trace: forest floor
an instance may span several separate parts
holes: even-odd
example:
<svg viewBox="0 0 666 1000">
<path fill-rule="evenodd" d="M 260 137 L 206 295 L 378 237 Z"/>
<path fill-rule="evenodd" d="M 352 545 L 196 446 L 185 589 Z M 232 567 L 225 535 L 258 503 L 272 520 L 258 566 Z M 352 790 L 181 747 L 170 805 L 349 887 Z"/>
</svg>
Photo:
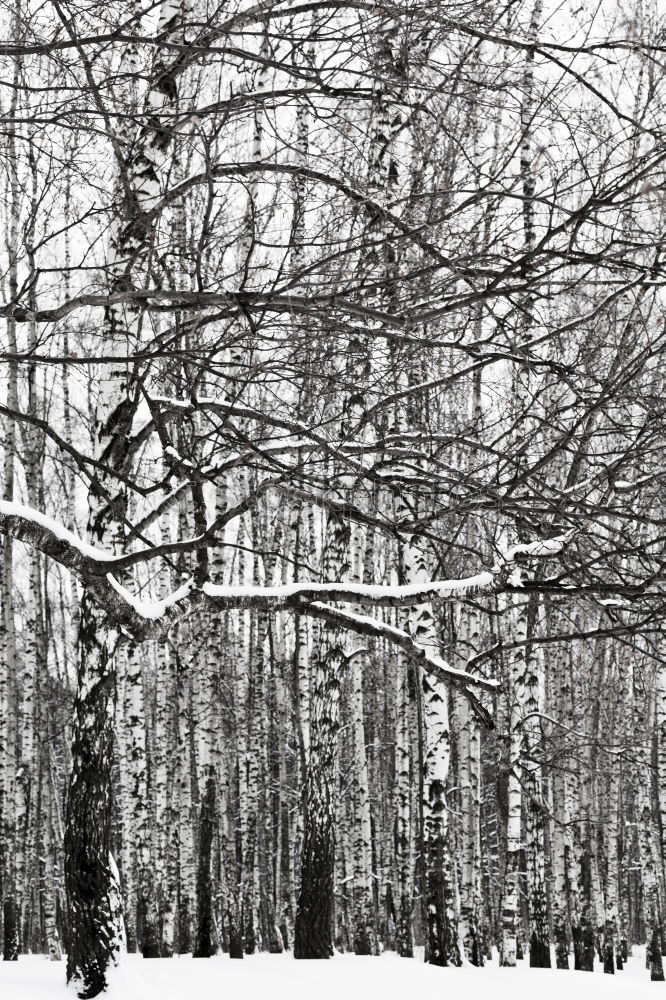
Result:
<svg viewBox="0 0 666 1000">
<path fill-rule="evenodd" d="M 380 958 L 363 958 L 341 954 L 329 962 L 295 962 L 289 953 L 283 956 L 260 955 L 233 962 L 224 955 L 207 960 L 194 960 L 186 956 L 166 961 L 142 959 L 134 955 L 127 956 L 121 968 L 114 970 L 112 983 L 105 997 L 111 1000 L 287 1000 L 412 1000 L 416 996 L 462 1000 L 553 1000 L 601 1000 L 629 1000 L 666 995 L 665 983 L 651 983 L 644 962 L 644 948 L 636 948 L 623 973 L 604 977 L 600 965 L 594 974 L 570 971 L 530 969 L 526 962 L 519 962 L 516 969 L 500 969 L 495 962 L 479 970 L 472 967 L 441 969 L 386 953 Z M 65 963 L 52 963 L 41 956 L 24 956 L 16 963 L 0 962 L 0 997 L 4 1000 L 66 1000 L 74 995 L 64 987 Z"/>
</svg>

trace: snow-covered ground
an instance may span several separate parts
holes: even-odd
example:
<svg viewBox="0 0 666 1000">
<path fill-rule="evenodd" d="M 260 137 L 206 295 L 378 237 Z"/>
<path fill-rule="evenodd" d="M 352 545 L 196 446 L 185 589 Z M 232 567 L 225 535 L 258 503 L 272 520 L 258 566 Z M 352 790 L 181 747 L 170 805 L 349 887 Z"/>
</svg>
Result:
<svg viewBox="0 0 666 1000">
<path fill-rule="evenodd" d="M 225 956 L 195 960 L 187 956 L 170 960 L 145 960 L 133 955 L 126 957 L 121 968 L 114 971 L 112 984 L 106 996 L 109 1000 L 296 1000 L 414 1000 L 425 996 L 437 1000 L 549 1000 L 639 1000 L 643 997 L 666 996 L 666 983 L 651 983 L 644 964 L 644 949 L 636 949 L 623 973 L 604 977 L 600 966 L 594 974 L 551 970 L 532 970 L 522 961 L 515 970 L 496 967 L 451 969 L 433 968 L 415 960 L 404 960 L 388 952 L 379 958 L 337 956 L 329 962 L 294 961 L 290 955 L 278 956 L 260 955 L 233 962 Z M 53 963 L 39 956 L 24 956 L 16 963 L 0 962 L 0 997 L 4 1000 L 68 1000 L 74 995 L 64 988 L 64 963 Z"/>
</svg>

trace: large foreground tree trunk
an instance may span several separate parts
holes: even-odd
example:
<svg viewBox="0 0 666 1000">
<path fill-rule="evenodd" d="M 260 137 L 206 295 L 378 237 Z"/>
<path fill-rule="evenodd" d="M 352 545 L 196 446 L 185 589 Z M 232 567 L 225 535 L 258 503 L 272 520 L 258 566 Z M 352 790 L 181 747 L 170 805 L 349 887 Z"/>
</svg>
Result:
<svg viewBox="0 0 666 1000">
<path fill-rule="evenodd" d="M 65 837 L 65 883 L 69 928 L 67 982 L 75 985 L 79 998 L 94 998 L 105 989 L 107 968 L 116 963 L 125 944 L 117 873 L 110 852 L 111 785 L 116 695 L 115 653 L 119 638 L 118 633 L 108 628 L 103 611 L 93 606 L 88 597 L 84 597 L 81 610 L 78 669 L 72 745 L 72 765 L 67 805 Z"/>
</svg>

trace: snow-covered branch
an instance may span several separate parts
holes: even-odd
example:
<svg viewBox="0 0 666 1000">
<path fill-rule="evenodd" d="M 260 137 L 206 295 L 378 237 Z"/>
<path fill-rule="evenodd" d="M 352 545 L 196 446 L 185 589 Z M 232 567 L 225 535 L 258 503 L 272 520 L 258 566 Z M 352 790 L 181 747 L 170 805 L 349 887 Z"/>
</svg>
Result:
<svg viewBox="0 0 666 1000">
<path fill-rule="evenodd" d="M 93 586 L 97 597 L 101 588 L 105 596 L 110 592 L 123 601 L 136 617 L 137 632 L 144 633 L 143 621 L 163 621 L 163 631 L 193 611 L 205 607 L 215 612 L 256 608 L 274 612 L 304 610 L 313 603 L 346 603 L 369 607 L 408 607 L 435 601 L 461 601 L 514 588 L 510 582 L 517 556 L 539 558 L 555 556 L 573 536 L 571 531 L 554 539 L 510 547 L 492 568 L 466 577 L 403 585 L 368 584 L 340 581 L 322 582 L 294 582 L 277 586 L 244 585 L 226 586 L 205 582 L 199 588 L 189 583 L 160 604 L 161 612 L 157 613 L 155 602 L 142 600 L 118 585 L 112 575 L 114 571 L 170 553 L 196 548 L 213 537 L 217 522 L 204 533 L 189 540 L 146 549 L 123 556 L 94 547 L 70 531 L 53 518 L 25 505 L 0 500 L 0 531 L 34 546 L 72 572 L 84 585 Z M 115 607 L 107 609 L 110 615 L 117 613 Z M 127 625 L 124 614 L 122 624 Z"/>
<path fill-rule="evenodd" d="M 408 633 L 369 617 L 331 607 L 334 602 L 370 607 L 404 607 L 435 601 L 467 600 L 506 587 L 507 569 L 514 555 L 551 555 L 566 542 L 566 536 L 551 542 L 513 548 L 492 571 L 484 571 L 465 578 L 396 586 L 340 582 L 297 582 L 276 586 L 224 586 L 206 582 L 199 587 L 190 579 L 161 601 L 147 600 L 133 594 L 115 578 L 114 571 L 131 564 L 154 558 L 159 551 L 148 549 L 122 557 L 90 545 L 51 517 L 24 505 L 0 501 L 0 530 L 37 548 L 72 572 L 104 607 L 109 619 L 136 640 L 161 637 L 176 623 L 196 611 L 217 613 L 238 609 L 261 609 L 276 612 L 299 612 L 360 633 L 386 639 L 400 647 L 440 679 L 459 688 L 469 700 L 477 716 L 489 725 L 489 716 L 469 690 L 470 685 L 491 691 L 496 685 L 492 682 L 451 668 L 446 662 L 423 649 Z M 164 552 L 180 551 L 189 544 L 181 541 L 165 547 Z M 210 531 L 189 541 L 194 548 L 208 539 Z"/>
</svg>

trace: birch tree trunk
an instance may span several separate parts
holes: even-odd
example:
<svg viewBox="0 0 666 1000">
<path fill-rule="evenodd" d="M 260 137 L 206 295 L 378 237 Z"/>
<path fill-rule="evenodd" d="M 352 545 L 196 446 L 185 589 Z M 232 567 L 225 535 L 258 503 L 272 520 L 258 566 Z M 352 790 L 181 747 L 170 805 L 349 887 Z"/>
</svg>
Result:
<svg viewBox="0 0 666 1000">
<path fill-rule="evenodd" d="M 396 827 L 395 838 L 397 885 L 396 950 L 401 957 L 413 958 L 413 935 L 412 930 L 413 900 L 412 877 L 414 856 L 413 858 L 411 827 L 412 775 L 410 741 L 410 723 L 414 723 L 413 696 L 410 692 L 410 671 L 415 670 L 404 653 L 400 650 L 397 657 L 396 689 L 396 749 L 395 753 L 396 787 Z"/>
<path fill-rule="evenodd" d="M 184 652 L 190 645 L 188 638 L 190 622 L 186 622 L 180 629 L 183 655 L 177 657 L 177 743 L 175 773 L 175 830 L 178 848 L 177 891 L 177 911 L 175 949 L 180 955 L 192 951 L 192 932 L 195 913 L 195 856 L 193 818 L 192 779 L 192 678 L 191 669 L 194 664 L 184 660 Z"/>
<path fill-rule="evenodd" d="M 571 783 L 567 778 L 567 772 L 572 766 L 565 757 L 559 766 L 554 767 L 551 780 L 552 800 L 551 851 L 553 876 L 552 903 L 553 936 L 555 947 L 556 968 L 569 969 L 569 940 L 568 927 L 571 905 L 569 890 L 572 878 L 570 825 L 572 818 Z M 560 739 L 571 723 L 570 709 L 571 699 L 571 687 L 569 679 L 569 666 L 567 650 L 556 650 L 554 663 L 555 669 L 552 685 L 554 703 L 551 713 L 559 725 L 557 735 Z"/>
<path fill-rule="evenodd" d="M 335 773 L 339 723 L 340 674 L 344 659 L 342 645 L 343 637 L 336 629 L 330 629 L 322 635 L 317 652 L 310 724 L 310 747 L 304 793 L 304 824 L 301 860 L 301 879 L 295 924 L 294 958 L 328 959 L 333 955 L 332 921 L 335 857 L 334 804 Z M 345 579 L 349 568 L 350 534 L 348 524 L 329 511 L 324 558 L 324 572 L 327 579 Z"/>
<path fill-rule="evenodd" d="M 435 965 L 461 965 L 458 937 L 458 927 L 455 909 L 452 864 L 449 850 L 446 790 L 450 759 L 449 703 L 447 687 L 430 675 L 423 673 L 421 678 L 425 740 L 423 764 L 423 845 L 425 874 L 426 908 L 428 927 L 426 950 L 426 962 Z M 440 644 L 431 607 L 425 604 L 417 606 L 410 611 L 410 631 L 418 643 L 435 655 L 440 656 Z M 409 583 L 427 582 L 429 576 L 424 555 L 413 542 L 406 545 L 403 551 L 404 576 Z"/>
<path fill-rule="evenodd" d="M 617 754 L 611 754 L 606 766 L 605 792 L 603 796 L 604 814 L 602 826 L 605 861 L 604 894 L 604 919 L 602 945 L 604 973 L 614 975 L 616 957 L 619 953 L 618 940 L 619 849 L 620 793 L 621 774 Z M 626 700 L 624 676 L 619 675 L 624 672 L 617 669 L 617 664 L 614 660 L 608 667 L 604 690 L 611 693 L 610 703 L 607 707 L 608 731 L 604 737 L 609 742 L 620 741 L 624 722 L 624 709 Z M 614 710 L 617 704 L 619 711 Z"/>
<path fill-rule="evenodd" d="M 130 645 L 123 660 L 126 669 L 125 686 L 125 720 L 128 730 L 128 761 L 131 783 L 132 823 L 133 843 L 137 866 L 137 922 L 141 935 L 138 944 L 144 958 L 159 958 L 159 947 L 150 824 L 153 811 L 148 778 L 148 758 L 147 751 L 143 667 L 145 655 L 141 647 Z"/>
<path fill-rule="evenodd" d="M 372 884 L 372 833 L 368 763 L 366 751 L 365 718 L 363 682 L 364 667 L 368 665 L 364 652 L 359 652 L 352 656 L 350 665 L 353 739 L 354 754 L 353 769 L 354 830 L 353 843 L 353 886 L 354 896 L 353 929 L 353 944 L 355 955 L 373 955 L 377 953 Z M 365 564 L 371 562 L 372 548 L 370 543 L 367 553 L 364 548 L 362 531 L 356 526 L 352 533 L 352 542 L 354 549 L 354 571 L 352 579 L 361 582 L 366 582 Z"/>
<path fill-rule="evenodd" d="M 204 777 L 199 817 L 199 835 L 196 886 L 196 931 L 193 952 L 193 957 L 209 957 L 217 952 L 217 947 L 215 938 L 211 867 L 213 842 L 216 823 L 216 803 L 217 787 L 212 765 L 208 763 L 203 765 Z"/>
<path fill-rule="evenodd" d="M 524 715 L 523 722 L 523 745 L 526 759 L 523 768 L 523 778 L 528 794 L 526 804 L 526 843 L 529 916 L 530 926 L 529 950 L 531 967 L 550 968 L 550 936 L 547 906 L 545 866 L 545 836 L 543 776 L 539 758 L 541 754 L 541 731 L 539 717 L 541 713 L 541 682 L 539 674 L 544 667 L 544 652 L 538 648 L 528 654 L 529 647 L 524 647 L 523 676 L 519 682 L 523 696 Z M 540 603 L 535 610 L 535 633 L 542 618 L 542 607 Z"/>
<path fill-rule="evenodd" d="M 108 628 L 104 615 L 85 595 L 82 603 L 72 749 L 72 767 L 67 805 L 65 837 L 65 885 L 67 896 L 69 934 L 67 976 L 83 1000 L 96 996 L 106 988 L 106 971 L 110 962 L 116 964 L 124 947 L 124 935 L 117 870 L 110 853 L 111 762 L 113 755 L 115 705 L 117 693 L 114 658 L 120 638 L 117 632 Z"/>
<path fill-rule="evenodd" d="M 596 749 L 599 736 L 599 705 L 595 704 L 587 728 L 589 739 L 588 751 L 578 788 L 579 810 L 579 821 L 576 832 L 575 850 L 577 862 L 576 885 L 577 906 L 575 910 L 572 931 L 574 950 L 574 965 L 577 970 L 594 971 L 595 939 L 598 926 L 597 905 L 597 844 L 596 819 L 594 813 L 594 775 L 596 764 Z M 577 695 L 583 684 L 588 684 L 592 690 L 597 690 L 602 662 L 599 648 L 595 646 L 594 653 L 587 669 L 581 673 Z"/>
<path fill-rule="evenodd" d="M 3 961 L 14 961 L 18 959 L 20 948 L 20 907 L 17 865 L 17 800 L 18 698 L 16 636 L 14 612 L 14 550 L 12 537 L 4 536 L 3 543 L 2 606 L 2 655 L 0 665 L 0 710 L 4 745 L 0 750 L 3 774 L 2 795 L 2 874 L 3 918 Z M 8 182 L 6 195 L 9 208 L 7 248 L 9 256 L 8 293 L 15 299 L 18 294 L 18 269 L 20 209 L 20 189 L 15 127 L 10 126 L 7 139 Z M 6 423 L 3 471 L 3 500 L 14 501 L 16 442 L 16 425 L 10 418 Z M 18 387 L 17 364 L 10 361 L 8 365 L 7 403 L 9 408 L 18 411 Z M 16 120 L 21 65 L 16 57 L 13 67 L 13 88 L 9 111 L 12 121 Z M 8 351 L 16 353 L 17 348 L 15 320 L 7 319 L 7 332 Z M 17 3 L 12 29 L 15 36 L 19 33 L 21 9 Z"/>
<path fill-rule="evenodd" d="M 657 751 L 657 798 L 659 810 L 659 818 L 661 867 L 666 881 L 666 667 L 659 663 L 656 669 L 656 687 L 655 704 Z"/>
<path fill-rule="evenodd" d="M 42 785 L 43 789 L 42 804 L 43 826 L 42 843 L 44 855 L 44 881 L 43 904 L 44 927 L 47 953 L 51 961 L 60 961 L 62 957 L 60 938 L 56 918 L 57 891 L 55 858 L 57 839 L 57 825 L 54 821 L 55 807 L 53 801 L 53 790 L 48 743 L 45 743 L 46 749 L 42 751 Z"/>
<path fill-rule="evenodd" d="M 241 610 L 239 616 L 239 625 L 235 671 L 235 691 L 238 764 L 238 798 L 241 858 L 240 879 L 240 894 L 243 947 L 246 954 L 253 954 L 256 948 L 257 921 L 256 916 L 256 872 L 257 786 L 258 781 L 257 764 L 254 754 L 254 743 L 252 701 L 252 687 L 253 643 L 257 617 Z M 243 550 L 239 547 L 238 560 L 239 583 L 247 583 L 246 559 Z M 238 543 L 240 547 L 250 539 L 242 520 L 239 525 Z M 239 492 L 243 492 L 246 481 L 244 475 L 240 479 Z"/>
<path fill-rule="evenodd" d="M 461 882 L 460 891 L 461 899 L 460 916 L 462 940 L 466 957 L 473 966 L 483 966 L 484 962 L 481 926 L 481 858 L 480 815 L 480 736 L 477 723 L 473 718 L 467 700 L 462 698 L 458 700 L 459 738 L 459 781 L 461 805 Z"/>
<path fill-rule="evenodd" d="M 651 981 L 665 981 L 662 959 L 662 932 L 659 899 L 658 870 L 654 848 L 650 764 L 651 707 L 647 690 L 641 691 L 634 666 L 634 720 L 635 732 L 640 742 L 637 798 L 639 855 L 643 895 L 643 918 L 647 942 L 646 953 L 646 964 L 650 971 Z"/>
<path fill-rule="evenodd" d="M 126 670 L 123 663 L 127 656 L 127 647 L 121 647 L 117 654 L 119 710 L 115 744 L 117 759 L 117 776 L 117 839 L 119 843 L 118 858 L 122 891 L 126 946 L 128 953 L 135 953 L 137 949 L 137 931 L 136 864 L 134 845 L 134 830 L 132 814 L 132 784 L 128 726 L 126 718 Z"/>
<path fill-rule="evenodd" d="M 502 934 L 501 965 L 509 967 L 515 966 L 517 958 L 520 913 L 519 900 L 519 874 L 522 840 L 522 792 L 519 777 L 519 773 L 522 745 L 522 717 L 519 676 L 520 669 L 514 653 L 509 653 L 508 704 L 507 718 L 509 731 L 509 743 L 507 789 L 507 821 L 505 865 L 502 900 Z M 527 636 L 527 601 L 522 601 L 514 609 L 514 633 L 516 641 L 523 642 Z"/>
<path fill-rule="evenodd" d="M 174 821 L 172 804 L 173 784 L 170 780 L 170 764 L 175 750 L 173 700 L 176 687 L 176 669 L 175 658 L 165 642 L 158 642 L 155 651 L 156 679 L 154 715 L 154 750 L 152 764 L 152 780 L 154 792 L 154 806 L 153 854 L 155 861 L 155 889 L 158 899 L 159 955 L 168 959 L 173 955 L 175 890 L 170 870 L 170 859 L 173 849 L 173 831 Z M 158 599 L 165 599 L 169 588 L 169 575 L 163 571 L 158 578 Z M 159 527 L 160 542 L 167 542 L 169 538 L 167 518 L 161 517 Z"/>
<path fill-rule="evenodd" d="M 65 879 L 70 931 L 67 971 L 68 981 L 76 983 L 80 997 L 94 997 L 106 987 L 106 966 L 117 962 L 122 946 L 120 903 L 114 864 L 109 858 L 111 791 L 111 764 L 113 757 L 113 716 L 117 699 L 115 655 L 120 636 L 108 626 L 104 610 L 84 596 L 79 633 L 77 688 L 72 746 L 72 770 L 69 787 L 65 839 Z M 142 264 L 151 244 L 156 221 L 148 222 L 144 211 L 160 191 L 161 168 L 170 133 L 145 125 L 119 169 L 126 183 L 123 211 L 116 221 L 111 243 L 114 255 L 111 267 L 113 288 L 125 287 L 133 282 L 133 269 Z M 100 388 L 95 418 L 96 457 L 114 470 L 122 471 L 128 459 L 133 421 L 140 395 L 125 357 L 129 344 L 138 337 L 138 314 L 135 308 L 109 305 L 104 321 L 109 353 L 120 359 L 108 368 Z M 127 498 L 123 481 L 109 475 L 100 475 L 91 485 L 89 496 L 89 532 L 95 544 L 112 551 L 123 547 Z M 168 67 L 159 55 L 155 58 L 145 104 L 146 112 L 155 114 L 177 96 L 175 77 L 178 61 Z M 171 0 L 162 0 L 158 30 L 165 33 L 182 33 L 182 7 Z M 93 831 L 84 844 L 86 824 L 93 824 Z"/>
<path fill-rule="evenodd" d="M 198 768 L 200 790 L 199 835 L 196 886 L 197 909 L 194 957 L 210 957 L 217 952 L 213 890 L 214 837 L 219 827 L 221 810 L 218 804 L 221 772 L 220 738 L 218 728 L 220 724 L 219 707 L 219 682 L 223 644 L 221 622 L 215 619 L 199 660 L 198 695 L 197 713 L 199 717 Z M 225 564 L 222 546 L 216 545 L 213 549 L 210 565 L 210 581 L 220 585 L 224 580 Z M 222 514 L 226 507 L 226 490 L 219 488 L 216 497 L 216 514 Z M 222 863 L 225 888 L 229 889 L 224 858 Z"/>
<path fill-rule="evenodd" d="M 448 841 L 448 824 L 446 798 L 446 782 L 448 775 L 450 747 L 450 736 L 448 714 L 448 697 L 445 687 L 425 677 L 422 678 L 425 736 L 424 775 L 424 858 L 426 870 L 426 902 L 428 921 L 426 960 L 433 965 L 461 965 L 454 900 L 453 873 Z"/>
</svg>

